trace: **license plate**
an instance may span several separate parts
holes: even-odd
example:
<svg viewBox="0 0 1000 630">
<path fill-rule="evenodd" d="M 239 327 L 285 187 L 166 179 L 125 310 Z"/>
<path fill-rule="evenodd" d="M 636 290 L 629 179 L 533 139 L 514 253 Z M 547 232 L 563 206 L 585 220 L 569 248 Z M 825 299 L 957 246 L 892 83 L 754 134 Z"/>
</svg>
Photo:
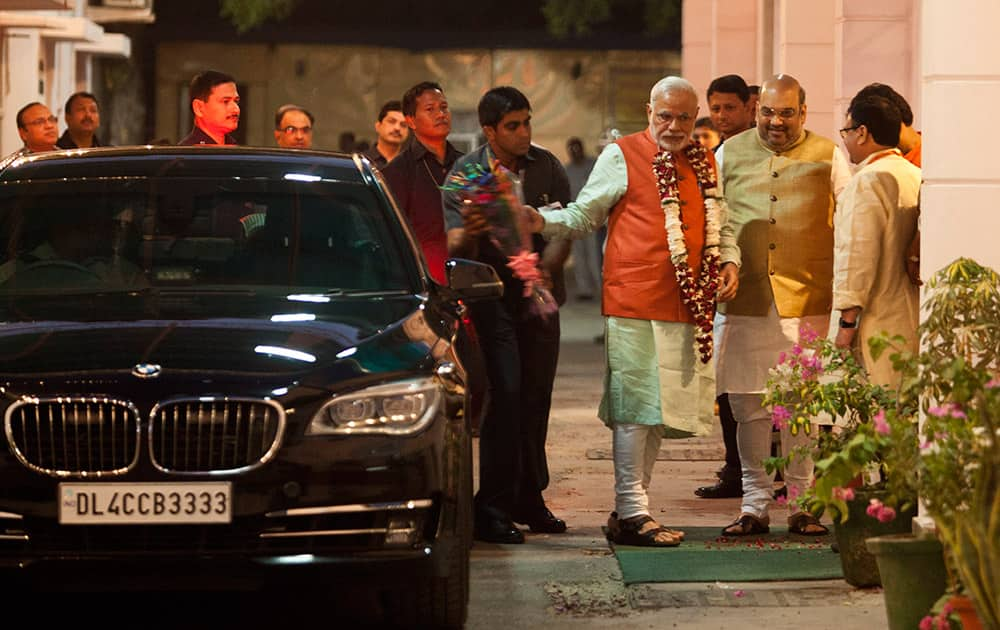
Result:
<svg viewBox="0 0 1000 630">
<path fill-rule="evenodd" d="M 231 482 L 207 482 L 199 483 L 59 483 L 59 522 L 64 525 L 119 524 L 198 524 L 231 523 Z"/>
</svg>

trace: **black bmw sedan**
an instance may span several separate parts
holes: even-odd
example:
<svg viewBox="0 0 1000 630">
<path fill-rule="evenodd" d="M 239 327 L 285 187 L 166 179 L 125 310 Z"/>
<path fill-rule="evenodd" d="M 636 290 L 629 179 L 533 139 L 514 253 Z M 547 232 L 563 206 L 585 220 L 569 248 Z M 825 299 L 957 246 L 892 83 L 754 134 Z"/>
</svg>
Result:
<svg viewBox="0 0 1000 630">
<path fill-rule="evenodd" d="M 394 617 L 410 625 L 461 626 L 467 607 L 472 485 L 469 393 L 462 320 L 465 302 L 499 296 L 501 286 L 491 268 L 458 259 L 449 262 L 449 287 L 430 281 L 417 244 L 377 173 L 361 158 L 314 152 L 227 148 L 135 147 L 41 154 L 16 160 L 0 171 L 0 404 L 6 448 L 0 449 L 0 569 L 22 583 L 67 572 L 127 566 L 149 574 L 160 568 L 268 577 L 295 574 L 367 576 L 390 596 Z"/>
</svg>

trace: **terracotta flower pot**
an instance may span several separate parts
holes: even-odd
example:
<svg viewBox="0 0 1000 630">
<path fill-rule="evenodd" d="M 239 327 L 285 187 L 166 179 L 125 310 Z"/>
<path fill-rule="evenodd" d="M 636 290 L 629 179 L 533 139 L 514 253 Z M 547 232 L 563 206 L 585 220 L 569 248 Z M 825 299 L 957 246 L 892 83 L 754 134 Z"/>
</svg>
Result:
<svg viewBox="0 0 1000 630">
<path fill-rule="evenodd" d="M 961 621 L 963 630 L 984 630 L 974 606 L 973 602 L 969 597 L 962 595 L 954 595 L 948 601 L 954 613 L 958 614 Z"/>
</svg>

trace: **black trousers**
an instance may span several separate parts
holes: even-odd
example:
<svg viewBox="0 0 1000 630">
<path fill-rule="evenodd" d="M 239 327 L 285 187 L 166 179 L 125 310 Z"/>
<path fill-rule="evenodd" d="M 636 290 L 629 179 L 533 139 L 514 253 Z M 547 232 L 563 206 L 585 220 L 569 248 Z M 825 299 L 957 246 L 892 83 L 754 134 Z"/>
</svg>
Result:
<svg viewBox="0 0 1000 630">
<path fill-rule="evenodd" d="M 725 465 L 720 475 L 723 481 L 742 482 L 742 471 L 736 438 L 737 426 L 729 401 L 728 394 L 721 394 L 717 399 L 721 427 L 725 450 Z"/>
<path fill-rule="evenodd" d="M 528 514 L 544 506 L 542 492 L 550 483 L 545 448 L 552 391 L 558 359 L 560 329 L 558 312 L 547 318 L 536 317 L 518 318 L 499 300 L 494 302 L 474 304 L 470 309 L 478 334 L 490 382 L 489 402 L 480 430 L 480 483 L 475 499 L 477 518 L 507 518 L 519 514 Z"/>
</svg>

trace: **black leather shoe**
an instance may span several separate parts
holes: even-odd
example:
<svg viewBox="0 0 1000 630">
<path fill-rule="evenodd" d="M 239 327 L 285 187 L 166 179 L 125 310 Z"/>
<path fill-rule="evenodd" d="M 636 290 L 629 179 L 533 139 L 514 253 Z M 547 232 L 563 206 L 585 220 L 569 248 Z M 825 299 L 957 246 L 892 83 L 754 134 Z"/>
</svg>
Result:
<svg viewBox="0 0 1000 630">
<path fill-rule="evenodd" d="M 510 520 L 494 518 L 480 520 L 476 522 L 474 532 L 475 539 L 487 542 L 501 544 L 520 544 L 524 543 L 524 533 L 514 525 Z"/>
<path fill-rule="evenodd" d="M 741 481 L 734 481 L 722 479 L 714 485 L 700 487 L 695 491 L 695 495 L 701 498 L 715 499 L 716 498 L 734 498 L 743 496 L 742 484 Z"/>
<path fill-rule="evenodd" d="M 518 523 L 528 525 L 531 531 L 537 533 L 564 533 L 567 528 L 565 521 L 556 517 L 547 508 L 544 508 L 531 514 L 527 515 L 515 515 L 514 521 Z"/>
</svg>

